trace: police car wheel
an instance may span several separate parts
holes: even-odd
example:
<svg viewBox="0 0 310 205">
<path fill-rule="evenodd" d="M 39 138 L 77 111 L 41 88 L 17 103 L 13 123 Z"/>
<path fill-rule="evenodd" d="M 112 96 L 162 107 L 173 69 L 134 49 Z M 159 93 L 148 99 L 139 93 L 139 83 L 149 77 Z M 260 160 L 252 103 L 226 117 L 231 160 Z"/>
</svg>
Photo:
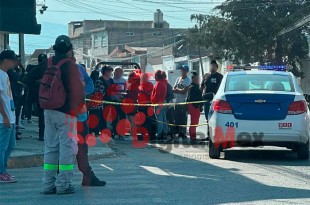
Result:
<svg viewBox="0 0 310 205">
<path fill-rule="evenodd" d="M 297 149 L 297 155 L 298 159 L 309 159 L 309 141 L 305 144 L 299 145 Z"/>
<path fill-rule="evenodd" d="M 220 147 L 216 148 L 211 140 L 209 142 L 209 157 L 212 159 L 218 159 L 220 158 L 220 154 L 221 152 Z"/>
</svg>

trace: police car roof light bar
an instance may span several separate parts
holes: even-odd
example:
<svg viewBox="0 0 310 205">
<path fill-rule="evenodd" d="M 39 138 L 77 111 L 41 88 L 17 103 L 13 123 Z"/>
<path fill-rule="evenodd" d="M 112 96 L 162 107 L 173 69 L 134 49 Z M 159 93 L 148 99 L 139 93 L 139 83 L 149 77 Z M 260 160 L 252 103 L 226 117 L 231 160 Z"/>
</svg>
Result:
<svg viewBox="0 0 310 205">
<path fill-rule="evenodd" d="M 238 71 L 255 70 L 262 70 L 279 71 L 288 71 L 292 70 L 292 66 L 276 65 L 267 65 L 269 66 L 263 65 L 259 65 L 261 66 L 227 66 L 227 69 L 230 71 Z"/>
</svg>

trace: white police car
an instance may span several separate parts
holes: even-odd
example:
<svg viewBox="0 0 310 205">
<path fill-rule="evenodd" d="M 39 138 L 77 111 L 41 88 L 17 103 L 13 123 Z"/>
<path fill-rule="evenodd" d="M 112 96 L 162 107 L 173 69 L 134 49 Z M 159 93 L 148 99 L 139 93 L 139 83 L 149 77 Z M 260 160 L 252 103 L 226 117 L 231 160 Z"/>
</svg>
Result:
<svg viewBox="0 0 310 205">
<path fill-rule="evenodd" d="M 215 96 L 212 102 L 209 114 L 209 134 L 210 138 L 209 149 L 209 154 L 210 158 L 219 158 L 221 151 L 228 148 L 237 147 L 276 146 L 289 148 L 296 152 L 299 159 L 309 159 L 309 151 L 310 115 L 306 100 L 300 87 L 296 79 L 291 72 L 285 72 L 286 66 L 258 66 L 254 71 L 253 68 L 243 67 L 234 68 L 236 72 L 228 72 L 224 77 L 218 92 Z M 238 69 L 242 69 L 242 71 L 236 71 Z"/>
</svg>

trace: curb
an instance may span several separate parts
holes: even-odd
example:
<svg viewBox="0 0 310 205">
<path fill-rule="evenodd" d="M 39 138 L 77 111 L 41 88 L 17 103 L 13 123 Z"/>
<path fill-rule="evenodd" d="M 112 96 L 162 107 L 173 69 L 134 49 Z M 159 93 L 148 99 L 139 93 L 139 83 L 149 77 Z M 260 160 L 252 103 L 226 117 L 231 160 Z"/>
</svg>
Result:
<svg viewBox="0 0 310 205">
<path fill-rule="evenodd" d="M 12 169 L 23 168 L 27 168 L 38 167 L 43 166 L 44 156 L 43 152 L 42 154 L 37 154 L 25 156 L 22 156 L 12 157 L 8 163 L 8 168 Z M 89 161 L 93 161 L 102 159 L 107 158 L 113 158 L 117 156 L 117 155 L 108 145 L 107 147 L 112 150 L 111 151 L 103 153 L 89 153 L 88 156 Z"/>
</svg>

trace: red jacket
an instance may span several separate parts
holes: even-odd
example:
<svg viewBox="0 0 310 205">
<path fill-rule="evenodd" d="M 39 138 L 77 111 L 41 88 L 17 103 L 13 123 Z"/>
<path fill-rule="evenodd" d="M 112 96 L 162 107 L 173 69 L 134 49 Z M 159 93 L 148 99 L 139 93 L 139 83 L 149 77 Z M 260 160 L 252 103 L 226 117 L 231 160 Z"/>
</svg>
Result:
<svg viewBox="0 0 310 205">
<path fill-rule="evenodd" d="M 166 99 L 167 89 L 167 80 L 160 80 L 155 84 L 151 97 L 151 101 L 153 104 L 157 104 L 164 103 Z"/>
<path fill-rule="evenodd" d="M 150 100 L 153 89 L 153 84 L 150 82 L 146 82 L 148 83 L 144 83 L 140 84 L 139 88 L 138 103 L 142 104 L 144 103 L 148 103 L 152 100 Z"/>
</svg>

